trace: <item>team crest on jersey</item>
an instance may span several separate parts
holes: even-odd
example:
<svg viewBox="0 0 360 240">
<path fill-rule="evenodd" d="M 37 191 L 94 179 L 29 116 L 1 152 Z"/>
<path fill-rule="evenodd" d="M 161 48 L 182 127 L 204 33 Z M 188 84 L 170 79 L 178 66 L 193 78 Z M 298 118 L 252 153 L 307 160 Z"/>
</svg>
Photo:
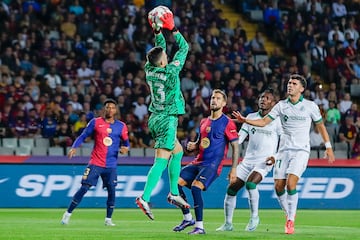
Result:
<svg viewBox="0 0 360 240">
<path fill-rule="evenodd" d="M 103 144 L 108 147 L 109 146 L 111 146 L 113 141 L 112 140 L 110 137 L 105 137 L 103 140 Z"/>
<path fill-rule="evenodd" d="M 205 149 L 209 147 L 210 143 L 210 139 L 205 137 L 205 139 L 204 137 L 201 141 L 201 147 Z"/>
<path fill-rule="evenodd" d="M 112 129 L 110 128 L 108 128 L 106 129 L 107 133 L 111 133 L 112 131 Z"/>
<path fill-rule="evenodd" d="M 255 134 L 256 130 L 257 129 L 253 128 L 250 130 L 252 133 L 253 134 Z"/>
<path fill-rule="evenodd" d="M 207 134 L 208 133 L 211 131 L 211 127 L 209 125 L 208 128 L 207 126 L 205 130 Z"/>
<path fill-rule="evenodd" d="M 283 117 L 285 123 L 286 121 L 287 123 L 287 121 L 289 117 L 286 115 Z"/>
</svg>

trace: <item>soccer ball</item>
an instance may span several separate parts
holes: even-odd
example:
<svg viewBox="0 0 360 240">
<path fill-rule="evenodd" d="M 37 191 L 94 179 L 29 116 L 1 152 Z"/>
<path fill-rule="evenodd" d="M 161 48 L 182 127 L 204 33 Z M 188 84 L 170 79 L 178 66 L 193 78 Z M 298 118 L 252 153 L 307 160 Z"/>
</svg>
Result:
<svg viewBox="0 0 360 240">
<path fill-rule="evenodd" d="M 164 6 L 157 6 L 149 12 L 148 17 L 149 24 L 150 24 L 153 28 L 154 24 L 160 27 L 164 26 L 161 20 L 162 16 L 167 13 L 171 13 L 172 14 L 171 10 L 168 7 Z"/>
</svg>

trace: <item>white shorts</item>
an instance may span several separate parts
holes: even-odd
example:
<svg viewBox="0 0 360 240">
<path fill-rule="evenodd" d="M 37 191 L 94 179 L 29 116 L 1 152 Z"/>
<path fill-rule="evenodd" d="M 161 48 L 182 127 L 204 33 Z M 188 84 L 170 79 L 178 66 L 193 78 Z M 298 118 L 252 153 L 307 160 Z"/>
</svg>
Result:
<svg viewBox="0 0 360 240">
<path fill-rule="evenodd" d="M 260 162 L 256 162 L 252 163 L 251 161 L 242 161 L 237 167 L 237 177 L 241 179 L 242 181 L 246 182 L 251 173 L 255 171 L 261 174 L 263 180 L 267 174 L 272 170 L 272 166 L 270 166 L 266 165 L 265 161 Z"/>
<path fill-rule="evenodd" d="M 287 179 L 287 175 L 290 174 L 296 175 L 300 178 L 306 169 L 308 162 L 309 156 L 309 152 L 300 150 L 302 151 L 287 150 L 287 151 L 278 152 L 275 162 L 274 167 L 274 179 Z"/>
</svg>

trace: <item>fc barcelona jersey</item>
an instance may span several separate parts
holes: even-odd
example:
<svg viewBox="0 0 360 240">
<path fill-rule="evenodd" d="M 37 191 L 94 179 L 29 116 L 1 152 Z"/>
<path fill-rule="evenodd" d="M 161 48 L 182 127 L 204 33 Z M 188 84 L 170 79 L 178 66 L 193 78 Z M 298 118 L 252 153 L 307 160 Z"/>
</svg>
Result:
<svg viewBox="0 0 360 240">
<path fill-rule="evenodd" d="M 99 117 L 91 119 L 88 124 L 79 137 L 74 142 L 72 147 L 75 148 L 79 147 L 84 140 L 89 136 L 93 135 L 94 139 L 94 146 L 89 163 L 97 166 L 109 168 L 115 168 L 117 165 L 118 154 L 120 146 L 125 146 L 129 147 L 128 130 L 126 124 L 119 120 L 115 120 L 114 123 L 110 123 L 106 122 L 104 118 Z"/>
<path fill-rule="evenodd" d="M 229 143 L 230 142 L 238 140 L 238 136 L 236 126 L 234 122 L 223 113 L 222 116 L 215 120 L 208 118 L 203 119 L 200 124 L 200 135 L 199 152 L 198 154 L 192 163 L 197 164 L 204 166 L 210 166 L 217 169 L 219 175 L 222 169 L 223 161 L 227 154 Z"/>
</svg>

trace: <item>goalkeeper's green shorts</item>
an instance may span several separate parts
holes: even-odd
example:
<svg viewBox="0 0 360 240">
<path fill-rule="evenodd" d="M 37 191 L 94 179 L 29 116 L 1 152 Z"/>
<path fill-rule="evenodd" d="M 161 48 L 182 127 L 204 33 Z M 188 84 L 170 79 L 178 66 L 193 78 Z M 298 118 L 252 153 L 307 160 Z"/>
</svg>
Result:
<svg viewBox="0 0 360 240">
<path fill-rule="evenodd" d="M 178 118 L 177 115 L 168 115 L 164 114 L 152 113 L 149 118 L 148 125 L 150 132 L 152 136 L 155 141 L 155 145 L 154 148 L 161 148 L 166 149 L 171 151 L 175 148 L 178 122 Z"/>
</svg>

